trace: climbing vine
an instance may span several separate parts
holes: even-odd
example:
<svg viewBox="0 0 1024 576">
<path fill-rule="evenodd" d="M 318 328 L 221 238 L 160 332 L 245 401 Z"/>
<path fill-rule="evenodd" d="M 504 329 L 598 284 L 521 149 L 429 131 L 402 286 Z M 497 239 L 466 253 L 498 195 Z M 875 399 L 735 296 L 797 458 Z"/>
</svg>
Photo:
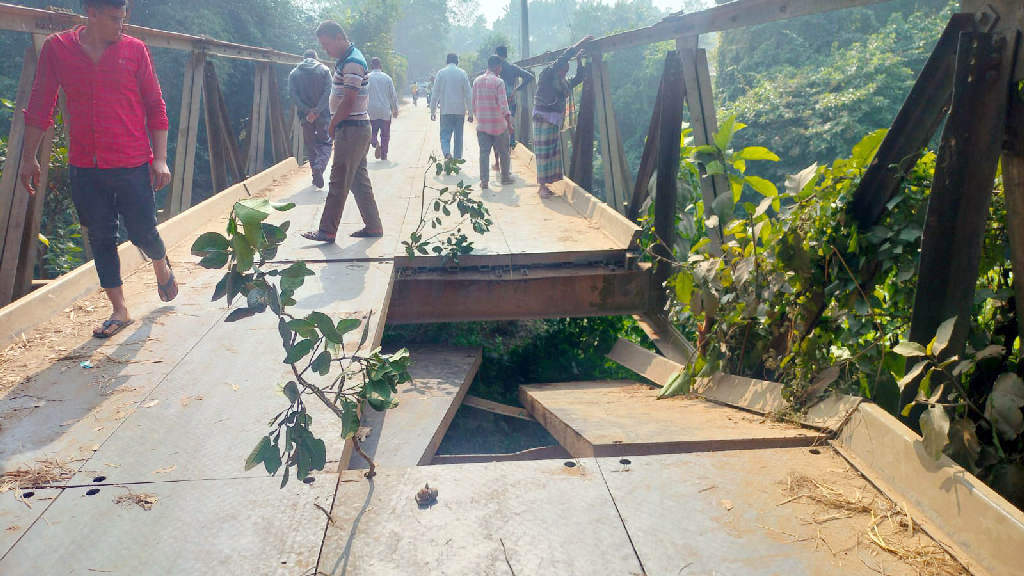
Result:
<svg viewBox="0 0 1024 576">
<path fill-rule="evenodd" d="M 435 187 L 428 184 L 428 175 L 433 171 L 435 176 L 459 174 L 464 160 L 455 158 L 439 159 L 435 154 L 431 154 L 428 166 L 424 171 L 421 192 L 421 205 L 418 225 L 407 240 L 402 242 L 408 257 L 432 254 L 443 257 L 445 261 L 457 263 L 460 256 L 471 253 L 474 247 L 462 227 L 468 224 L 475 233 L 482 234 L 488 232 L 492 223 L 489 211 L 480 200 L 471 198 L 472 187 L 461 180 L 454 186 Z M 450 218 L 457 211 L 460 221 L 446 225 L 445 219 Z M 436 193 L 433 198 L 428 198 L 429 191 Z"/>
<path fill-rule="evenodd" d="M 687 392 L 695 379 L 722 372 L 780 381 L 796 409 L 811 405 L 831 390 L 864 396 L 921 428 L 932 455 L 948 454 L 1016 503 L 1024 506 L 1024 414 L 1024 385 L 1019 377 L 1024 368 L 1017 360 L 1016 306 L 1012 296 L 1001 182 L 996 183 L 966 351 L 953 360 L 939 357 L 948 339 L 945 324 L 930 346 L 902 343 L 912 314 L 922 233 L 936 157 L 927 151 L 908 172 L 880 222 L 863 231 L 846 212 L 860 181 L 885 135 L 884 129 L 866 135 L 852 150 L 850 156 L 822 166 L 815 164 L 788 178 L 782 187 L 751 174 L 760 162 L 776 162 L 779 157 L 761 146 L 732 149 L 733 136 L 745 126 L 728 117 L 711 145 L 693 146 L 685 132 L 681 150 L 678 238 L 672 243 L 674 272 L 668 281 L 670 314 L 681 330 L 696 341 L 696 356 L 684 372 L 661 391 L 664 396 Z M 722 176 L 730 185 L 706 208 L 698 188 L 701 174 Z M 901 404 L 900 395 L 909 384 L 919 385 L 915 402 Z M 648 234 L 647 247 L 660 240 Z"/>
<path fill-rule="evenodd" d="M 333 319 L 323 312 L 313 311 L 299 318 L 288 310 L 297 303 L 294 296 L 308 277 L 316 275 L 303 261 L 285 266 L 273 263 L 280 245 L 286 240 L 290 222 L 275 225 L 264 222 L 274 210 L 289 211 L 295 204 L 275 204 L 255 197 L 237 202 L 229 215 L 226 233 L 206 232 L 192 244 L 192 254 L 201 257 L 200 265 L 209 269 L 228 269 L 214 289 L 212 300 L 226 299 L 229 305 L 241 295 L 246 305 L 231 310 L 225 321 L 234 322 L 269 311 L 276 317 L 283 350 L 283 362 L 289 366 L 293 377 L 278 386 L 288 405 L 269 420 L 270 431 L 262 437 L 245 461 L 246 471 L 261 464 L 272 476 L 283 468 L 281 488 L 287 484 L 292 468 L 298 480 L 305 480 L 312 471 L 323 470 L 326 463 L 326 444 L 312 433 L 313 418 L 306 409 L 306 399 L 311 396 L 328 408 L 341 422 L 341 436 L 352 441 L 355 450 L 369 463 L 368 478 L 374 475 L 374 463 L 361 449 L 359 444 L 360 404 L 365 401 L 371 408 L 380 411 L 395 407 L 397 386 L 411 379 L 408 373 L 409 353 L 404 348 L 392 354 L 382 353 L 380 349 L 365 351 L 369 330 L 369 317 Z M 354 347 L 345 336 L 362 330 Z"/>
</svg>

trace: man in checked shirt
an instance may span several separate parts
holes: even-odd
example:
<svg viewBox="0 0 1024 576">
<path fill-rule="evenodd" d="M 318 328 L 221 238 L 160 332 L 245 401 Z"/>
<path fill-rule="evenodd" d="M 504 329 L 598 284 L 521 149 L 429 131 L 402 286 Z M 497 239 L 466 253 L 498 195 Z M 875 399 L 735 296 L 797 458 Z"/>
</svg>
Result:
<svg viewBox="0 0 1024 576">
<path fill-rule="evenodd" d="M 126 0 L 82 0 L 87 16 L 87 25 L 49 36 L 42 47 L 30 100 L 24 114 L 26 126 L 19 177 L 31 195 L 39 184 L 40 168 L 37 156 L 43 134 L 53 123 L 52 115 L 59 86 L 66 93 L 70 136 L 69 167 L 72 198 L 81 223 L 88 228 L 88 238 L 94 254 L 96 271 L 113 308 L 111 317 L 93 331 L 95 337 L 108 338 L 132 322 L 124 296 L 117 248 L 119 215 L 123 217 L 128 238 L 152 260 L 161 301 L 172 301 L 179 291 L 162 240 L 156 228 L 155 192 L 172 179 L 167 164 L 168 117 L 159 84 L 146 44 L 123 33 L 126 17 Z"/>
<path fill-rule="evenodd" d="M 491 55 L 488 59 L 488 69 L 484 74 L 476 78 L 472 86 L 472 113 L 477 119 L 477 135 L 479 144 L 481 189 L 487 189 L 489 172 L 487 165 L 491 149 L 495 151 L 501 173 L 501 185 L 513 184 L 515 180 L 510 174 L 510 144 L 511 116 L 504 82 L 500 77 L 503 61 L 499 55 Z"/>
</svg>

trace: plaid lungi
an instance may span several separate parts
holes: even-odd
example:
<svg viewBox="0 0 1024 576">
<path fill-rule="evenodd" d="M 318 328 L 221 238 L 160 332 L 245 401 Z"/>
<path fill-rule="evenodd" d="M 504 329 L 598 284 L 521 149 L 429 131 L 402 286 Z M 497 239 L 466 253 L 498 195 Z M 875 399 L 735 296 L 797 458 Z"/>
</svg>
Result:
<svg viewBox="0 0 1024 576">
<path fill-rule="evenodd" d="M 537 180 L 539 184 L 558 182 L 563 179 L 563 164 L 560 147 L 560 127 L 542 120 L 535 116 L 533 120 L 533 146 L 536 160 Z"/>
</svg>

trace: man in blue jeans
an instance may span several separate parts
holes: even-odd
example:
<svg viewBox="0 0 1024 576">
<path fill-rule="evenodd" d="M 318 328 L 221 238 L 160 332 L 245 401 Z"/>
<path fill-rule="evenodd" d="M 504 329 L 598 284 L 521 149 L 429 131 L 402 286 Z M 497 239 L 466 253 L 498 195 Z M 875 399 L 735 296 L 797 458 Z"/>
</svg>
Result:
<svg viewBox="0 0 1024 576">
<path fill-rule="evenodd" d="M 43 134 L 53 123 L 52 114 L 60 87 L 67 96 L 71 196 L 81 223 L 86 226 L 100 283 L 112 305 L 112 315 L 92 332 L 99 338 L 108 338 L 132 323 L 123 290 L 118 249 L 118 216 L 123 217 L 128 238 L 152 260 L 160 300 L 167 302 L 174 299 L 179 291 L 157 226 L 154 193 L 172 179 L 166 162 L 168 121 L 164 100 L 148 49 L 142 41 L 123 33 L 126 16 L 126 0 L 83 0 L 87 25 L 49 36 L 42 47 L 31 97 L 24 113 L 25 133 L 19 177 L 30 194 L 39 185 L 40 169 L 37 155 Z"/>
<path fill-rule="evenodd" d="M 440 108 L 441 119 L 440 124 L 440 137 L 442 151 L 446 159 L 453 157 L 463 159 L 463 122 L 468 111 L 468 122 L 473 123 L 472 106 L 472 90 L 467 74 L 457 66 L 459 57 L 451 52 L 447 56 L 447 66 L 436 73 L 430 105 L 431 121 L 437 121 L 436 110 Z M 452 136 L 454 136 L 454 150 L 452 146 Z"/>
</svg>

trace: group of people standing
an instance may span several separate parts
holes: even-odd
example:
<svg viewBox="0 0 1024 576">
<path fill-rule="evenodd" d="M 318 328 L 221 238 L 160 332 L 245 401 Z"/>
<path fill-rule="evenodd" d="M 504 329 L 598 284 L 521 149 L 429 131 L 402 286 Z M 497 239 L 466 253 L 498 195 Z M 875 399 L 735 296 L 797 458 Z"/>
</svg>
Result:
<svg viewBox="0 0 1024 576">
<path fill-rule="evenodd" d="M 510 153 L 516 142 L 512 118 L 516 113 L 516 94 L 536 80 L 537 84 L 532 115 L 534 150 L 537 162 L 538 192 L 543 198 L 553 195 L 547 184 L 563 179 L 559 136 L 567 101 L 574 87 L 582 81 L 584 70 L 582 63 L 585 45 L 594 38 L 588 35 L 567 50 L 556 61 L 544 68 L 538 79 L 530 72 L 507 61 L 507 46 L 498 46 L 488 59 L 486 72 L 477 77 L 471 85 L 467 73 L 458 67 L 458 56 L 453 53 L 447 54 L 447 65 L 435 75 L 432 98 L 430 102 L 431 120 L 436 120 L 438 108 L 440 113 L 440 136 L 442 152 L 446 158 L 463 158 L 463 122 L 477 120 L 477 136 L 479 147 L 481 189 L 489 188 L 489 162 L 492 149 L 497 159 L 493 169 L 500 172 L 503 186 L 516 181 L 510 172 Z M 571 80 L 566 80 L 570 62 L 574 57 L 578 63 L 577 72 Z"/>
<path fill-rule="evenodd" d="M 166 107 L 149 51 L 143 42 L 123 33 L 127 18 L 126 0 L 83 0 L 87 24 L 49 36 L 42 46 L 31 96 L 24 112 L 25 132 L 18 173 L 20 182 L 31 195 L 40 181 L 39 147 L 46 130 L 51 126 L 59 87 L 67 96 L 71 195 L 80 221 L 87 229 L 100 283 L 112 305 L 112 315 L 92 332 L 98 338 L 108 338 L 133 322 L 124 297 L 117 249 L 119 218 L 123 218 L 129 240 L 152 260 L 160 300 L 172 301 L 179 292 L 164 243 L 157 229 L 155 192 L 172 180 L 167 163 L 168 121 Z M 337 22 L 325 21 L 315 31 L 320 45 L 336 62 L 333 72 L 318 61 L 316 52 L 310 49 L 289 76 L 288 89 L 301 121 L 315 186 L 321 189 L 333 146 L 326 202 L 317 230 L 301 233 L 307 240 L 335 242 L 348 192 L 352 191 L 365 226 L 353 237 L 380 237 L 384 233 L 368 173 L 367 152 L 372 145 L 377 159 L 387 160 L 390 141 L 390 121 L 399 115 L 398 99 L 392 79 L 382 71 L 379 58 L 368 63 Z M 470 86 L 468 75 L 457 67 L 458 57 L 449 53 L 447 66 L 436 74 L 429 100 L 432 121 L 440 108 L 442 149 L 446 157 L 462 157 L 463 118 L 476 119 L 481 162 L 481 188 L 487 188 L 489 151 L 495 151 L 503 185 L 514 181 L 509 171 L 509 151 L 514 144 L 515 92 L 534 82 L 534 75 L 506 61 L 507 50 L 500 46 L 488 60 L 488 70 Z M 562 179 L 558 134 L 566 102 L 581 75 L 565 81 L 570 59 L 580 57 L 589 35 L 540 73 L 532 115 L 541 195 L 551 195 L 546 184 Z"/>
</svg>

